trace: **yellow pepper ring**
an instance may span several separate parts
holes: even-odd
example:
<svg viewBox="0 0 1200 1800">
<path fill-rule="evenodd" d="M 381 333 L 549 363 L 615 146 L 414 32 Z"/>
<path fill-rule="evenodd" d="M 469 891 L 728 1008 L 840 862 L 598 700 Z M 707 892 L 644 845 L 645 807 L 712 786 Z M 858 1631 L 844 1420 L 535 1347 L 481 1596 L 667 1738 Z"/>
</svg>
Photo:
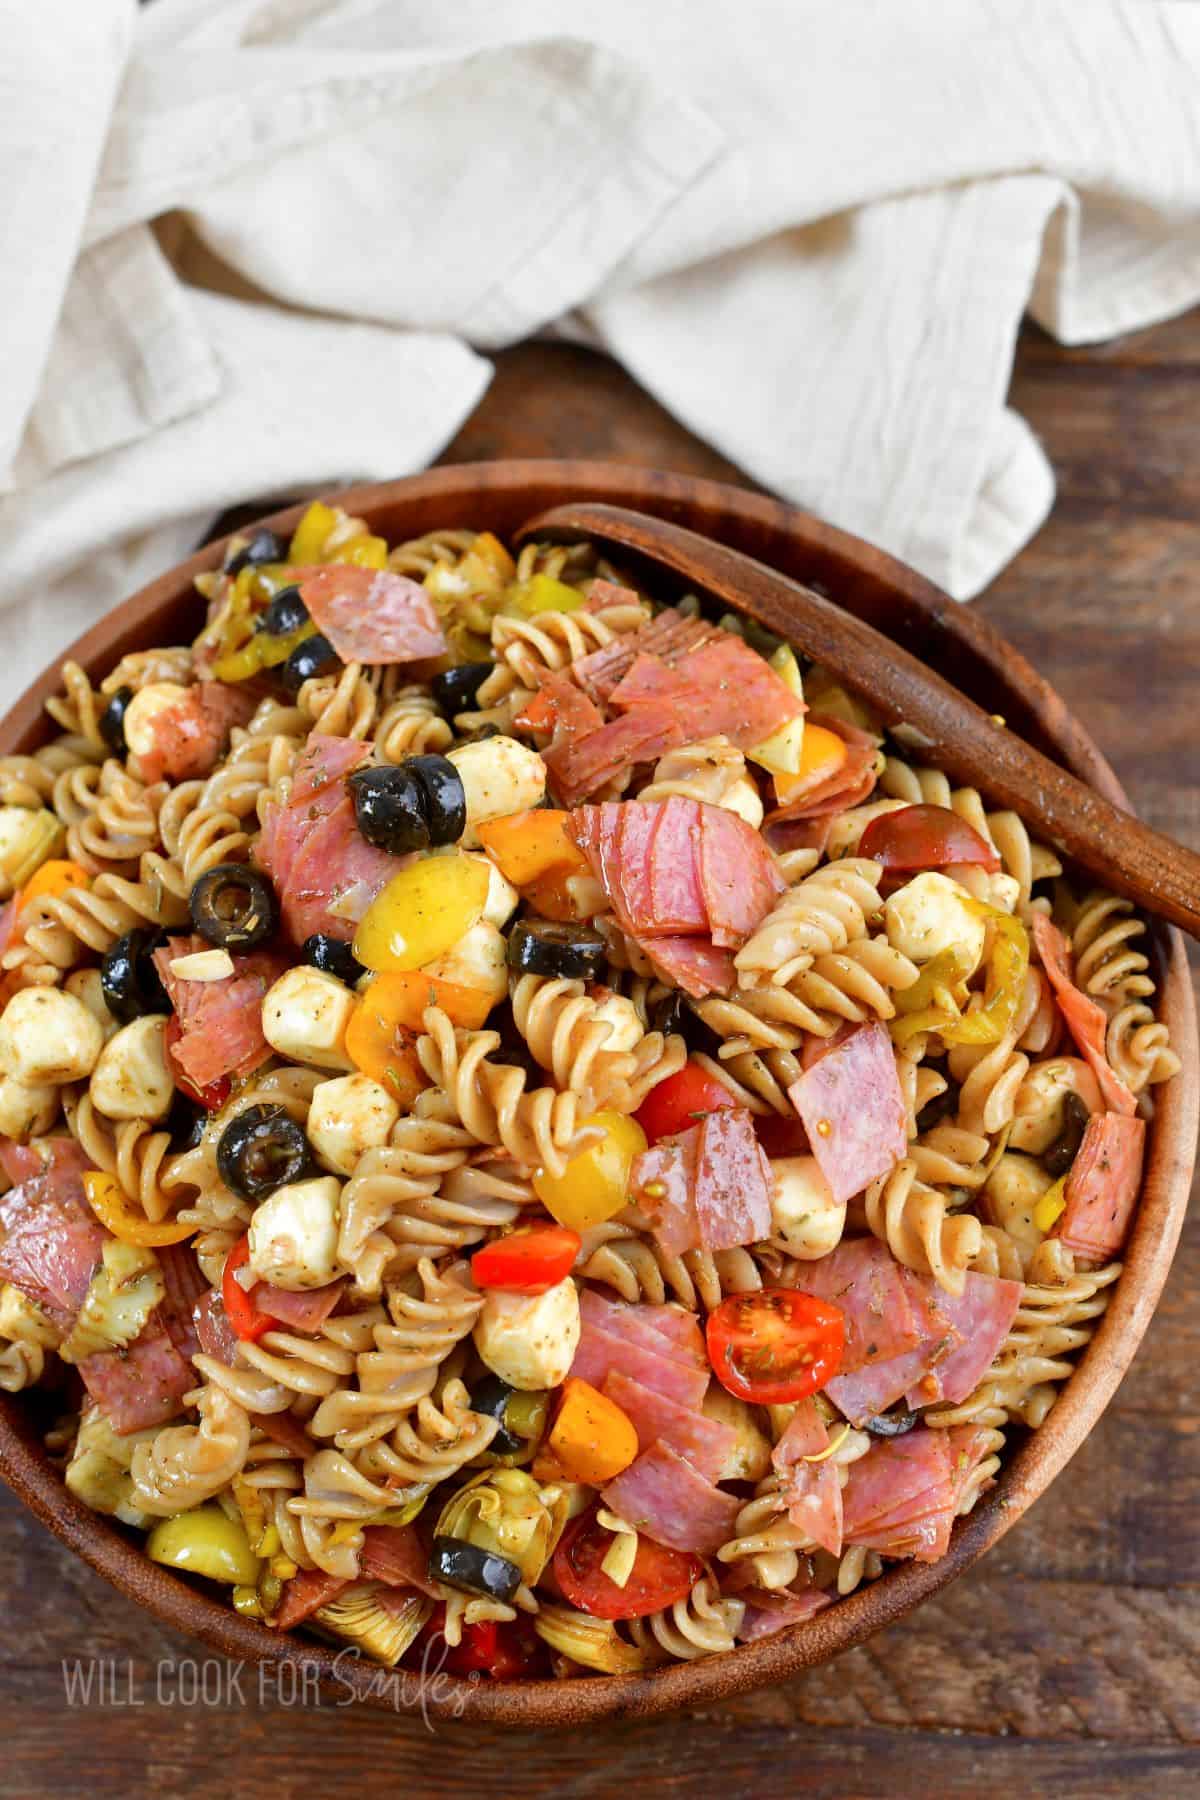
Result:
<svg viewBox="0 0 1200 1800">
<path fill-rule="evenodd" d="M 154 1222 L 146 1218 L 132 1207 L 115 1175 L 97 1170 L 84 1172 L 82 1179 L 86 1197 L 97 1219 L 119 1241 L 140 1247 L 159 1247 L 181 1242 L 194 1234 L 198 1227 L 171 1219 Z"/>
</svg>

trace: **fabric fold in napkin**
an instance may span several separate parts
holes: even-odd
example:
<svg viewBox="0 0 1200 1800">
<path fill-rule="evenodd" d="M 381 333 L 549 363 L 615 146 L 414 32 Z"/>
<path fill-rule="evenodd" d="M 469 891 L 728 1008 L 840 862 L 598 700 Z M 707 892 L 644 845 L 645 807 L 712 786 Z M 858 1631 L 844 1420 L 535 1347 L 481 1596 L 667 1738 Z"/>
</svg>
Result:
<svg viewBox="0 0 1200 1800">
<path fill-rule="evenodd" d="M 1200 297 L 1200 11 L 1182 0 L 967 0 L 962 2 L 768 0 L 733 16 L 715 0 L 506 0 L 159 0 L 139 11 L 130 0 L 0 0 L 6 59 L 0 80 L 0 265 L 7 311 L 0 347 L 0 607 L 17 627 L 0 697 L 9 698 L 78 629 L 183 550 L 215 509 L 237 500 L 408 473 L 435 457 L 476 404 L 490 374 L 485 352 L 548 329 L 596 343 L 757 481 L 906 558 L 962 598 L 984 586 L 1040 524 L 1053 500 L 1053 475 L 1032 433 L 1005 401 L 1021 315 L 1073 344 L 1127 331 L 1184 309 Z M 215 294 L 182 273 L 203 263 L 223 272 Z"/>
</svg>

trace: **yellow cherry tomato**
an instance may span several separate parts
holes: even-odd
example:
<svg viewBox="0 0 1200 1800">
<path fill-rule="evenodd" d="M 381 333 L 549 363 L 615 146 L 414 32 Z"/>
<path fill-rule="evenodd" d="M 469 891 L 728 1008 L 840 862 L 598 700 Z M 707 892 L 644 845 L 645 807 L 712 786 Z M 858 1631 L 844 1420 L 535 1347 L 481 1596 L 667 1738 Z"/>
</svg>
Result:
<svg viewBox="0 0 1200 1800">
<path fill-rule="evenodd" d="M 386 569 L 388 562 L 388 544 L 382 537 L 362 533 L 344 542 L 329 560 L 334 562 L 381 570 Z"/>
<path fill-rule="evenodd" d="M 244 1526 L 230 1517 L 217 1504 L 206 1504 L 163 1520 L 154 1526 L 146 1540 L 146 1554 L 155 1562 L 232 1585 L 251 1586 L 258 1581 L 259 1563 L 252 1550 Z"/>
<path fill-rule="evenodd" d="M 353 945 L 354 955 L 363 966 L 376 972 L 416 970 L 444 955 L 482 917 L 489 886 L 489 870 L 485 861 L 454 850 L 451 854 L 427 857 L 399 871 L 376 898 L 361 921 Z"/>
<path fill-rule="evenodd" d="M 569 1160 L 561 1176 L 553 1176 L 545 1168 L 534 1171 L 533 1187 L 540 1200 L 559 1223 L 580 1230 L 606 1221 L 627 1205 L 631 1166 L 635 1158 L 648 1147 L 645 1133 L 634 1118 L 611 1111 L 600 1111 L 579 1122 L 581 1127 L 600 1127 L 604 1134 Z"/>
<path fill-rule="evenodd" d="M 97 1219 L 117 1239 L 130 1245 L 154 1247 L 178 1243 L 193 1235 L 198 1228 L 196 1224 L 182 1224 L 171 1217 L 154 1223 L 137 1211 L 123 1191 L 115 1175 L 97 1170 L 85 1171 L 82 1178 L 86 1197 Z"/>
</svg>

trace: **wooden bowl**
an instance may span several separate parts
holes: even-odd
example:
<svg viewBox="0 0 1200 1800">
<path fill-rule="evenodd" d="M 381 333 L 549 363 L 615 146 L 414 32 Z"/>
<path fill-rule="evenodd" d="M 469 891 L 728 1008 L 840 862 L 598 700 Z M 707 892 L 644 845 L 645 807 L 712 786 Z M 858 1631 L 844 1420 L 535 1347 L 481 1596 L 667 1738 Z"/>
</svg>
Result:
<svg viewBox="0 0 1200 1800">
<path fill-rule="evenodd" d="M 948 1555 L 933 1566 L 905 1563 L 803 1625 L 721 1656 L 638 1675 L 508 1684 L 435 1679 L 381 1682 L 373 1665 L 235 1615 L 225 1600 L 146 1560 L 134 1535 L 75 1501 L 45 1456 L 31 1396 L 0 1397 L 0 1472 L 33 1512 L 94 1568 L 161 1619 L 238 1660 L 305 1662 L 343 1698 L 495 1724 L 572 1726 L 608 1717 L 642 1717 L 715 1700 L 775 1681 L 839 1654 L 910 1611 L 984 1554 L 1043 1492 L 1101 1415 L 1145 1333 L 1171 1263 L 1188 1196 L 1197 1133 L 1198 1055 L 1192 992 L 1179 933 L 1155 925 L 1150 934 L 1162 1009 L 1184 1069 L 1160 1094 L 1150 1137 L 1144 1190 L 1121 1281 L 1091 1344 L 1046 1424 L 1016 1450 L 995 1487 L 955 1531 Z M 350 490 L 337 499 L 394 543 L 442 526 L 477 526 L 505 536 L 529 516 L 570 499 L 593 498 L 657 513 L 714 536 L 824 590 L 913 652 L 1109 798 L 1125 803 L 1121 787 L 1097 748 L 1057 695 L 975 611 L 956 605 L 922 577 L 870 546 L 777 501 L 705 480 L 584 461 L 511 461 L 441 468 L 407 480 Z M 201 621 L 192 577 L 220 563 L 223 545 L 216 542 L 135 595 L 84 636 L 69 652 L 97 679 L 126 651 L 189 639 Z M 48 737 L 42 702 L 60 687 L 59 657 L 0 724 L 0 753 L 31 749 Z M 303 510 L 295 507 L 263 522 L 288 532 Z"/>
</svg>

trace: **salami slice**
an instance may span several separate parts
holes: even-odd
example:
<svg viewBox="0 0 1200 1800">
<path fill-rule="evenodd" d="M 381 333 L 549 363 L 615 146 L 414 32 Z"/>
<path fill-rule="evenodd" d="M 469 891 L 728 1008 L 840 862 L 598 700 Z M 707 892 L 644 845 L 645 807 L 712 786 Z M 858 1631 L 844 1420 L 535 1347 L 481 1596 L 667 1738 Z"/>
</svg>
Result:
<svg viewBox="0 0 1200 1800">
<path fill-rule="evenodd" d="M 446 650 L 446 643 L 431 596 L 424 587 L 406 577 L 387 570 L 373 570 L 346 564 L 332 564 L 299 573 L 302 598 L 316 624 L 342 660 L 372 666 L 401 664 L 442 656 Z"/>
</svg>

